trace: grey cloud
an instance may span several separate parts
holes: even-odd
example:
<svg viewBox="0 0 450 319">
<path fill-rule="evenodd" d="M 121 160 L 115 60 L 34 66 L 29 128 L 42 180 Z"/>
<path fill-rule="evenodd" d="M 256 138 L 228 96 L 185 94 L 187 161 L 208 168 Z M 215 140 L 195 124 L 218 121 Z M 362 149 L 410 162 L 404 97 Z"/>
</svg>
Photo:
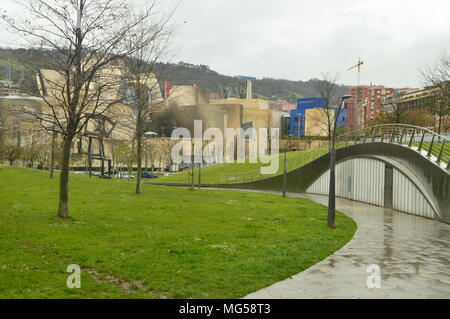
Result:
<svg viewBox="0 0 450 319">
<path fill-rule="evenodd" d="M 174 40 L 175 50 L 179 52 L 174 60 L 207 65 L 221 73 L 231 75 L 243 74 L 260 77 L 284 78 L 294 80 L 307 80 L 324 72 L 341 72 L 341 83 L 356 84 L 356 73 L 346 71 L 360 56 L 365 62 L 361 76 L 362 84 L 372 82 L 389 86 L 418 86 L 422 84 L 418 76 L 417 67 L 432 63 L 433 58 L 445 49 L 450 50 L 450 23 L 448 17 L 450 1 L 444 0 L 423 1 L 419 0 L 281 0 L 182 0 L 173 20 L 174 24 L 181 25 Z M 161 2 L 161 8 L 170 8 L 179 0 L 166 0 Z M 10 0 L 2 0 L 7 8 L 15 9 L 16 5 Z M 2 45 L 12 43 L 6 33 L 0 39 Z M 137 6 L 146 0 L 133 0 Z"/>
</svg>

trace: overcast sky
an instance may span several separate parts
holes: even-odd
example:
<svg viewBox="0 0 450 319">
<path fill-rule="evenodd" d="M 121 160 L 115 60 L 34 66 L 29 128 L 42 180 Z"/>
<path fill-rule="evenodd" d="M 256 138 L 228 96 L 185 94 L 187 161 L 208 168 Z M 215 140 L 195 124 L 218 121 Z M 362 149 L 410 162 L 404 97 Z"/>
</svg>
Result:
<svg viewBox="0 0 450 319">
<path fill-rule="evenodd" d="M 174 43 L 177 53 L 175 60 L 208 65 L 214 70 L 227 75 L 245 75 L 259 77 L 283 78 L 293 80 L 307 80 L 326 72 L 341 74 L 340 82 L 346 84 L 356 84 L 357 72 L 346 69 L 355 64 L 360 56 L 365 62 L 361 74 L 361 84 L 380 84 L 397 87 L 421 87 L 422 83 L 418 75 L 417 67 L 431 64 L 436 55 L 445 50 L 450 51 L 450 0 L 442 0 L 275 0 L 182 0 L 172 21 L 179 26 Z M 13 39 L 2 32 L 0 44 L 10 46 Z M 14 11 L 16 5 L 10 0 L 1 0 L 2 6 Z M 165 0 L 163 5 L 168 7 L 177 0 Z M 144 0 L 133 0 L 138 3 Z"/>
</svg>

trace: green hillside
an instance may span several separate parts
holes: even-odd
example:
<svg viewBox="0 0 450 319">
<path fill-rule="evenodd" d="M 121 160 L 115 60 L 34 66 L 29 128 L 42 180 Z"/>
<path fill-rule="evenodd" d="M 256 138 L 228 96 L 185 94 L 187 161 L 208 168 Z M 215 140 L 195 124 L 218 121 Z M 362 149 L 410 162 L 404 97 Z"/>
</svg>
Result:
<svg viewBox="0 0 450 319">
<path fill-rule="evenodd" d="M 197 82 L 201 88 L 207 89 L 211 92 L 221 95 L 226 88 L 231 88 L 234 92 L 240 94 L 243 98 L 246 92 L 245 88 L 246 82 L 234 76 L 223 75 L 213 70 L 209 66 L 203 65 L 196 65 L 183 62 L 175 63 L 159 63 L 155 65 L 155 73 L 158 77 L 163 89 L 163 83 L 167 80 L 171 81 L 172 86 L 181 85 L 192 85 Z M 279 99 L 286 100 L 293 103 L 299 98 L 306 97 L 316 97 L 317 93 L 314 86 L 318 79 L 311 79 L 307 81 L 293 81 L 282 79 L 266 78 L 258 79 L 253 82 L 253 94 L 255 98 L 271 99 L 274 100 Z M 40 63 L 46 59 L 41 58 L 49 53 L 38 50 L 14 49 L 10 49 L 0 48 L 0 79 L 8 79 L 9 75 L 9 63 L 11 63 L 11 78 L 14 82 L 22 84 L 24 92 L 33 92 L 36 90 L 29 87 L 35 85 L 33 72 L 31 71 L 29 66 L 23 65 L 28 62 L 31 56 Z M 348 87 L 343 85 L 339 85 L 337 95 L 343 95 L 348 93 Z"/>
<path fill-rule="evenodd" d="M 268 164 L 245 162 L 247 163 L 225 163 L 207 166 L 201 169 L 201 179 L 202 183 L 209 183 L 213 184 L 218 183 L 234 183 L 247 182 L 282 174 L 284 169 L 284 154 L 279 154 L 279 162 L 277 174 L 265 175 L 261 175 L 260 168 L 264 166 L 268 166 Z M 287 152 L 287 171 L 293 170 L 302 166 L 324 154 L 325 149 L 306 151 Z M 168 176 L 159 178 L 153 182 L 184 183 L 189 183 L 191 176 L 191 170 L 185 170 L 185 171 Z M 197 184 L 198 172 L 198 168 L 194 169 L 195 181 Z"/>
<path fill-rule="evenodd" d="M 205 65 L 196 65 L 180 62 L 177 64 L 159 64 L 155 67 L 162 81 L 170 80 L 172 85 L 192 85 L 197 82 L 201 88 L 205 88 L 212 92 L 220 94 L 224 87 L 229 87 L 236 91 L 241 93 L 243 98 L 245 93 L 245 81 L 231 76 L 222 75 Z M 253 82 L 253 96 L 258 98 L 273 99 L 273 100 L 280 99 L 286 100 L 293 103 L 299 98 L 306 97 L 316 97 L 317 93 L 314 86 L 317 79 L 313 79 L 306 81 L 293 81 L 281 79 L 266 78 L 258 79 Z M 337 95 L 343 95 L 348 93 L 348 87 L 343 85 L 339 85 Z"/>
</svg>

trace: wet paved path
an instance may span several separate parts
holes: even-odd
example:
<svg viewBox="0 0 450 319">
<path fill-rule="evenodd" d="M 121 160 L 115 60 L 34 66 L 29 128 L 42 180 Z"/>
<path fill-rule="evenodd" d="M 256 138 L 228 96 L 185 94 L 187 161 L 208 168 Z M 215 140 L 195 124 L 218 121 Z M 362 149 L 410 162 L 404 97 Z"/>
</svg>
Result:
<svg viewBox="0 0 450 319">
<path fill-rule="evenodd" d="M 343 199 L 337 199 L 337 209 L 354 219 L 358 223 L 358 228 L 353 239 L 339 251 L 306 270 L 285 280 L 246 296 L 246 298 L 357 298 L 450 298 L 450 225 L 432 220 L 366 204 Z M 379 265 L 381 278 L 380 288 L 367 288 L 368 273 L 367 268 L 371 264 Z M 297 194 L 289 194 L 289 196 L 306 198 L 325 205 L 328 200 L 326 196 Z"/>
</svg>

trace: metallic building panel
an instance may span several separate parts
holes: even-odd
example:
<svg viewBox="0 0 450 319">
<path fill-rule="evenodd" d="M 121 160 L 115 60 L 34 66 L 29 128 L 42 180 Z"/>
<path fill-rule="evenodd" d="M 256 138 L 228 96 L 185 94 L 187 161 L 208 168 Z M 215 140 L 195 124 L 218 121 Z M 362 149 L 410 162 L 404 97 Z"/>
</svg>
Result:
<svg viewBox="0 0 450 319">
<path fill-rule="evenodd" d="M 384 206 L 385 175 L 385 163 L 379 160 L 364 158 L 354 158 L 349 160 L 338 163 L 336 167 L 336 196 L 342 197 L 379 206 Z M 430 218 L 434 217 L 434 211 L 420 190 L 402 173 L 397 169 L 393 169 L 393 209 L 407 213 Z M 305 190 L 306 192 L 315 194 L 328 195 L 329 185 L 329 169 Z"/>
<path fill-rule="evenodd" d="M 434 210 L 433 209 L 419 189 L 402 173 L 396 169 L 394 171 L 394 195 L 393 208 L 397 210 L 412 214 L 430 218 L 433 218 L 434 214 Z"/>
<path fill-rule="evenodd" d="M 338 163 L 336 167 L 336 192 L 337 196 L 381 206 L 384 204 L 384 162 L 372 159 L 364 158 L 355 158 Z M 327 195 L 329 187 L 329 169 L 309 187 L 307 188 L 306 192 L 318 194 Z"/>
</svg>

